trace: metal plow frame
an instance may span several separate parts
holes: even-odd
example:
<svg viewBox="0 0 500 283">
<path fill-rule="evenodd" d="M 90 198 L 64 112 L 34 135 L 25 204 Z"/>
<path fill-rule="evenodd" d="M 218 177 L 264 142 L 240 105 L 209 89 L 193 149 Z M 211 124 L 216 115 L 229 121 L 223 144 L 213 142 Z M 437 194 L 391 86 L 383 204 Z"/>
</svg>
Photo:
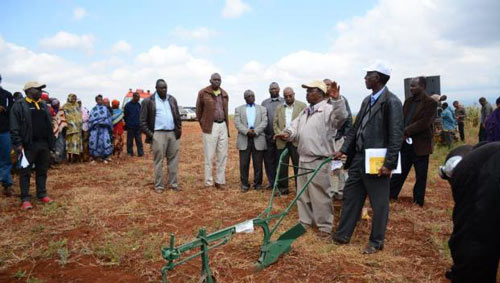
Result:
<svg viewBox="0 0 500 283">
<path fill-rule="evenodd" d="M 251 220 L 254 226 L 260 226 L 264 232 L 263 242 L 261 246 L 261 252 L 256 264 L 257 269 L 261 270 L 277 261 L 282 254 L 290 251 L 292 242 L 306 232 L 305 228 L 299 223 L 294 226 L 281 235 L 277 240 L 273 241 L 271 239 L 278 227 L 318 172 L 324 165 L 331 161 L 331 158 L 326 158 L 316 169 L 297 167 L 304 172 L 287 178 L 280 179 L 275 178 L 272 191 L 268 205 L 264 211 L 254 218 L 220 230 L 207 234 L 205 228 L 200 229 L 195 239 L 179 246 L 175 247 L 175 235 L 171 234 L 169 247 L 161 247 L 162 257 L 169 262 L 161 269 L 162 277 L 162 282 L 167 282 L 167 274 L 177 266 L 197 257 L 200 256 L 202 261 L 200 282 L 211 283 L 215 282 L 209 266 L 209 257 L 208 252 L 213 249 L 225 244 L 231 240 L 232 235 L 236 233 L 236 227 Z M 307 181 L 287 207 L 281 213 L 273 214 L 271 213 L 274 197 L 277 191 L 277 186 L 279 181 L 289 179 L 308 174 L 311 174 Z M 283 157 L 288 153 L 286 148 L 280 156 L 279 163 L 276 176 L 279 176 L 280 166 L 295 167 L 283 162 Z M 181 259 L 181 255 L 186 252 L 197 248 L 201 249 L 199 251 L 186 257 Z M 270 225 L 270 221 L 276 221 L 274 225 Z"/>
</svg>

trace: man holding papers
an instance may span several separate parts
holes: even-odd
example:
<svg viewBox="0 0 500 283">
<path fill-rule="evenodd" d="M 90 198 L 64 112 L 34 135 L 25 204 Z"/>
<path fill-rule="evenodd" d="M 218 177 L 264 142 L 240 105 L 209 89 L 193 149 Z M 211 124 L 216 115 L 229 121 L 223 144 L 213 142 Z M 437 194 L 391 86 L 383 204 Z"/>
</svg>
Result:
<svg viewBox="0 0 500 283">
<path fill-rule="evenodd" d="M 36 197 L 44 204 L 51 203 L 52 199 L 47 196 L 46 187 L 47 173 L 49 166 L 50 151 L 54 151 L 55 139 L 52 129 L 52 120 L 45 102 L 40 101 L 42 90 L 46 86 L 37 82 L 27 82 L 24 87 L 26 98 L 15 102 L 11 110 L 10 117 L 10 122 L 11 140 L 21 158 L 21 166 L 19 179 L 21 194 L 21 209 L 25 210 L 33 208 L 30 199 L 30 182 L 31 170 L 34 164 L 36 174 Z"/>
<path fill-rule="evenodd" d="M 340 152 L 335 152 L 333 156 L 338 159 L 343 155 L 348 155 L 345 167 L 349 169 L 349 177 L 346 183 L 340 222 L 337 230 L 333 237 L 334 241 L 340 244 L 347 244 L 350 240 L 360 216 L 367 194 L 373 210 L 372 227 L 369 243 L 362 253 L 369 254 L 376 253 L 384 248 L 384 239 L 389 213 L 389 191 L 390 177 L 398 162 L 398 155 L 403 139 L 403 114 L 401 101 L 387 89 L 386 84 L 390 77 L 391 71 L 386 64 L 379 62 L 366 69 L 365 83 L 367 89 L 372 90 L 372 94 L 364 99 L 354 125 L 348 133 Z M 365 166 L 365 153 L 366 149 L 386 149 L 385 159 L 379 169 L 375 170 L 376 174 L 367 174 Z"/>
</svg>

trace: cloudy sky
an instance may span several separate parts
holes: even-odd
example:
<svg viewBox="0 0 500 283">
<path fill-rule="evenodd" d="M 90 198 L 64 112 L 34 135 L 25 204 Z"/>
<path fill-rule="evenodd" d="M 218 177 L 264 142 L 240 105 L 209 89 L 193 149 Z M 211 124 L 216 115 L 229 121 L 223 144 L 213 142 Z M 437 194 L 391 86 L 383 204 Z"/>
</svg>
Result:
<svg viewBox="0 0 500 283">
<path fill-rule="evenodd" d="M 481 96 L 488 97 L 492 102 L 500 93 L 500 6 L 499 0 L 464 1 L 456 0 L 389 0 L 325 1 L 259 0 L 139 1 L 1 0 L 0 5 L 0 72 L 3 78 L 2 86 L 11 91 L 20 91 L 27 80 L 37 80 L 46 84 L 51 95 L 64 100 L 70 92 L 76 93 L 88 107 L 94 106 L 93 98 L 98 92 L 110 98 L 121 100 L 129 88 L 154 89 L 155 80 L 162 77 L 167 81 L 170 93 L 176 97 L 181 105 L 195 105 L 197 91 L 207 85 L 210 73 L 219 72 L 222 76 L 222 87 L 229 92 L 231 110 L 243 103 L 243 93 L 245 89 L 255 90 L 257 102 L 267 98 L 269 82 L 276 81 L 283 88 L 288 85 L 294 88 L 298 99 L 305 100 L 305 92 L 299 85 L 314 79 L 332 78 L 341 84 L 341 93 L 349 99 L 352 108 L 356 112 L 363 97 L 370 93 L 364 87 L 363 68 L 379 58 L 392 65 L 393 73 L 387 87 L 404 99 L 404 78 L 420 75 L 441 75 L 441 92 L 452 98 L 471 103 Z"/>
</svg>

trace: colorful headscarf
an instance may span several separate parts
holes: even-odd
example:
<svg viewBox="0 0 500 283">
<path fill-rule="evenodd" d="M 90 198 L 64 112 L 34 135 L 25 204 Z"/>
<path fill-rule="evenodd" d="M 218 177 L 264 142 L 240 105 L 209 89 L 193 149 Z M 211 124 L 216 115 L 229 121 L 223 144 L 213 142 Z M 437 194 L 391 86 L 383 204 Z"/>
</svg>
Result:
<svg viewBox="0 0 500 283">
<path fill-rule="evenodd" d="M 113 100 L 111 106 L 112 104 L 112 108 L 119 108 L 119 106 L 120 102 L 117 100 Z"/>
<path fill-rule="evenodd" d="M 77 95 L 72 93 L 68 95 L 67 103 L 61 108 L 64 110 L 67 123 L 68 123 L 68 128 L 67 126 L 66 134 L 69 134 L 80 133 L 82 129 L 82 116 L 79 105 L 78 105 L 76 101 L 73 103 L 71 102 L 72 98 L 73 97 L 77 97 L 75 96 Z"/>
</svg>

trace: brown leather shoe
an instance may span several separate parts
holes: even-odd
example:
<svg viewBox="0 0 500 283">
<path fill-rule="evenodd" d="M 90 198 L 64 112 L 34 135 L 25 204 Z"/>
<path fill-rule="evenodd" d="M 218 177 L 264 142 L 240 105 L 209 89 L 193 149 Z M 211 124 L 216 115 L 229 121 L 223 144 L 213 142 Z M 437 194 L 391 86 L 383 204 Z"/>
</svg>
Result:
<svg viewBox="0 0 500 283">
<path fill-rule="evenodd" d="M 374 247 L 374 246 L 369 245 L 363 250 L 362 254 L 373 254 L 378 252 L 382 250 L 383 248 L 384 247 L 378 248 Z"/>
<path fill-rule="evenodd" d="M 225 189 L 225 186 L 223 184 L 215 183 L 216 190 L 217 189 Z"/>
</svg>

